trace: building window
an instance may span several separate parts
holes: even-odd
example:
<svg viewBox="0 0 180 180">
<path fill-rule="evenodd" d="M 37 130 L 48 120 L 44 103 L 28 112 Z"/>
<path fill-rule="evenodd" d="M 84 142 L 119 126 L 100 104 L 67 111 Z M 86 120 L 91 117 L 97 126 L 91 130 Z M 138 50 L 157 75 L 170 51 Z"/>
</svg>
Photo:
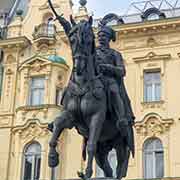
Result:
<svg viewBox="0 0 180 180">
<path fill-rule="evenodd" d="M 149 15 L 147 19 L 150 20 L 158 20 L 159 19 L 159 15 L 155 13 L 153 13 Z"/>
<path fill-rule="evenodd" d="M 158 72 L 144 72 L 144 101 L 147 102 L 160 101 L 161 99 L 161 76 L 160 71 L 156 71 Z"/>
<path fill-rule="evenodd" d="M 113 171 L 113 177 L 116 177 L 116 173 L 117 159 L 116 152 L 114 148 L 110 153 L 109 151 L 108 160 L 110 163 L 111 167 Z M 97 165 L 96 166 L 96 177 L 104 177 L 104 174 L 100 167 Z"/>
<path fill-rule="evenodd" d="M 54 22 L 52 17 L 50 17 L 47 22 L 47 33 L 48 37 L 54 36 L 55 33 Z"/>
<path fill-rule="evenodd" d="M 38 180 L 40 179 L 40 175 L 41 159 L 41 148 L 40 144 L 36 143 L 33 143 L 29 145 L 25 148 L 24 154 L 23 173 L 23 180 Z"/>
<path fill-rule="evenodd" d="M 59 89 L 56 89 L 56 105 L 60 106 L 61 104 L 61 102 L 63 91 L 61 88 L 57 88 Z"/>
<path fill-rule="evenodd" d="M 149 139 L 145 142 L 143 150 L 144 160 L 144 177 L 145 179 L 158 178 L 163 178 L 164 174 L 164 157 L 163 146 L 160 140 L 158 139 Z"/>
<path fill-rule="evenodd" d="M 33 77 L 31 80 L 30 87 L 30 91 L 29 104 L 33 106 L 36 105 L 42 105 L 44 103 L 44 99 L 45 83 L 45 78 L 43 77 Z"/>
</svg>

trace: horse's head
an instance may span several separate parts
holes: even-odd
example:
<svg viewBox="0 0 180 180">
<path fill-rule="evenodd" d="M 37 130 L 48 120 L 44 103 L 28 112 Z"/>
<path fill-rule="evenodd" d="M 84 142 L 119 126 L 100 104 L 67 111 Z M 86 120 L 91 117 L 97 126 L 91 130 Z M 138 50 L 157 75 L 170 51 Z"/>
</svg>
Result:
<svg viewBox="0 0 180 180">
<path fill-rule="evenodd" d="M 87 63 L 88 63 L 87 59 L 94 53 L 95 45 L 95 38 L 92 26 L 92 17 L 90 17 L 89 20 L 82 20 L 77 24 L 71 19 L 72 28 L 71 29 L 69 33 L 69 39 L 72 51 L 73 58 L 74 64 L 74 71 L 75 69 L 78 75 L 79 75 L 83 74 L 81 73 L 86 70 Z"/>
<path fill-rule="evenodd" d="M 82 74 L 88 62 L 85 61 L 88 60 L 90 56 L 90 55 L 94 53 L 95 46 L 95 42 L 94 40 L 95 38 L 92 27 L 93 20 L 91 16 L 89 19 L 90 20 L 81 20 L 77 25 L 76 23 L 72 17 L 71 15 L 70 17 L 71 23 L 64 18 L 63 15 L 58 15 L 58 14 L 54 8 L 52 3 L 51 0 L 48 0 L 49 5 L 53 12 L 56 18 L 62 26 L 63 27 L 66 34 L 69 38 L 70 43 L 72 51 L 73 58 L 74 64 L 74 69 L 76 69 L 77 74 Z"/>
</svg>

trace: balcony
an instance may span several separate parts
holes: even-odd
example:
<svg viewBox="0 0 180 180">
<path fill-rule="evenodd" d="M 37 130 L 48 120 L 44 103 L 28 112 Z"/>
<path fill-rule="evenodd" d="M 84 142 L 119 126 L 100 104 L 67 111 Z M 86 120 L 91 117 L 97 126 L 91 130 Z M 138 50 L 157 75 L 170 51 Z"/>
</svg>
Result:
<svg viewBox="0 0 180 180">
<path fill-rule="evenodd" d="M 45 43 L 48 44 L 53 44 L 55 42 L 56 38 L 56 29 L 55 25 L 51 24 L 48 24 L 44 23 L 42 24 L 41 24 L 35 27 L 34 31 L 33 36 L 34 41 L 38 43 L 39 44 Z"/>
</svg>

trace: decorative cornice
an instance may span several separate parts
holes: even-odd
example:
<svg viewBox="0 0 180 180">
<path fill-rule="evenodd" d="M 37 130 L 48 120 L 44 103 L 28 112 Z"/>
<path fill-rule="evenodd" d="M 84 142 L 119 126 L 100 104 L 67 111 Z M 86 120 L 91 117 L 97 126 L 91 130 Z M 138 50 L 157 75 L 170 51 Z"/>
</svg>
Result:
<svg viewBox="0 0 180 180">
<path fill-rule="evenodd" d="M 69 66 L 65 64 L 61 64 L 52 62 L 48 60 L 48 59 L 43 56 L 38 55 L 34 55 L 34 56 L 26 60 L 21 64 L 20 65 L 18 68 L 19 72 L 20 71 L 25 68 L 33 68 L 35 67 L 39 69 L 39 70 L 44 66 L 57 64 L 55 65 L 58 66 L 66 70 L 70 69 L 69 68 Z M 41 61 L 41 63 L 39 62 L 37 61 Z"/>
<path fill-rule="evenodd" d="M 33 111 L 47 109 L 51 108 L 55 108 L 59 110 L 62 110 L 64 108 L 62 106 L 58 106 L 54 104 L 43 104 L 45 105 L 33 106 L 27 106 L 29 105 L 25 106 L 21 106 L 16 109 L 16 113 L 20 111 Z"/>
<path fill-rule="evenodd" d="M 48 124 L 46 123 L 42 123 L 37 119 L 29 119 L 24 125 L 20 125 L 13 128 L 12 129 L 12 133 L 16 134 L 17 132 L 21 138 L 22 139 L 31 139 L 31 140 L 35 138 L 44 136 L 48 134 L 49 133 L 48 128 L 47 130 Z"/>
<path fill-rule="evenodd" d="M 124 35 L 135 34 L 139 33 L 147 36 L 148 32 L 153 33 L 153 32 L 155 33 L 164 31 L 167 35 L 167 32 L 168 30 L 173 31 L 178 30 L 176 29 L 180 28 L 180 21 L 179 17 L 175 18 L 171 18 L 161 19 L 154 21 L 148 21 L 133 23 L 117 25 L 113 26 L 116 31 L 120 32 L 120 34 Z"/>
<path fill-rule="evenodd" d="M 0 41 L 0 48 L 12 48 L 17 47 L 15 48 L 22 47 L 26 47 L 30 45 L 31 43 L 30 41 L 27 37 L 23 36 L 22 37 L 10 38 L 3 40 Z"/>
<path fill-rule="evenodd" d="M 149 52 L 148 54 L 143 57 L 139 57 L 133 58 L 134 62 L 138 63 L 143 61 L 147 61 L 162 60 L 167 60 L 171 59 L 171 54 L 165 54 L 157 55 L 157 54 L 153 52 Z"/>
<path fill-rule="evenodd" d="M 137 133 L 142 135 L 145 136 L 157 136 L 157 135 L 165 133 L 167 131 L 169 131 L 170 127 L 174 122 L 174 120 L 172 119 L 164 119 L 160 116 L 159 115 L 154 113 L 149 113 L 151 114 L 146 115 L 143 120 L 135 123 L 135 128 Z"/>
<path fill-rule="evenodd" d="M 36 125 L 42 128 L 47 128 L 47 125 L 49 124 L 45 123 L 41 123 L 39 119 L 28 119 L 30 120 L 26 121 L 26 123 L 22 125 L 17 125 L 16 127 L 12 128 L 12 132 L 15 132 L 19 130 L 23 130 L 27 129 L 30 125 Z"/>
<path fill-rule="evenodd" d="M 158 108 L 162 108 L 164 103 L 166 103 L 162 100 L 160 101 L 146 102 L 141 102 L 141 104 L 143 107 L 143 109 L 150 109 L 153 108 L 151 109 Z"/>
</svg>

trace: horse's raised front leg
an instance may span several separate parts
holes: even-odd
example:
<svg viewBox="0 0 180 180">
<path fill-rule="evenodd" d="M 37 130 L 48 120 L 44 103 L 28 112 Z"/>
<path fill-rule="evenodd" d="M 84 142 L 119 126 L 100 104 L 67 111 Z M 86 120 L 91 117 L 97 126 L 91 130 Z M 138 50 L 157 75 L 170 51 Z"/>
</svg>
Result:
<svg viewBox="0 0 180 180">
<path fill-rule="evenodd" d="M 58 139 L 60 136 L 62 132 L 65 128 L 72 128 L 73 126 L 73 117 L 71 113 L 67 111 L 63 111 L 60 115 L 60 116 L 57 117 L 53 123 L 53 133 L 49 143 L 50 151 L 49 150 L 48 161 L 49 167 L 53 167 L 52 168 L 56 167 L 59 163 L 59 155 L 57 151 L 56 150 L 57 143 Z M 52 124 L 51 125 L 52 127 Z"/>
<path fill-rule="evenodd" d="M 102 127 L 102 125 L 105 119 L 105 112 L 101 112 L 103 111 L 99 112 L 92 116 L 90 125 L 89 130 L 89 136 L 87 144 L 88 159 L 87 166 L 86 170 L 85 175 L 86 178 L 90 178 L 91 177 L 93 172 L 92 167 L 93 159 L 95 156 L 96 151 L 97 143 L 99 139 Z"/>
</svg>

